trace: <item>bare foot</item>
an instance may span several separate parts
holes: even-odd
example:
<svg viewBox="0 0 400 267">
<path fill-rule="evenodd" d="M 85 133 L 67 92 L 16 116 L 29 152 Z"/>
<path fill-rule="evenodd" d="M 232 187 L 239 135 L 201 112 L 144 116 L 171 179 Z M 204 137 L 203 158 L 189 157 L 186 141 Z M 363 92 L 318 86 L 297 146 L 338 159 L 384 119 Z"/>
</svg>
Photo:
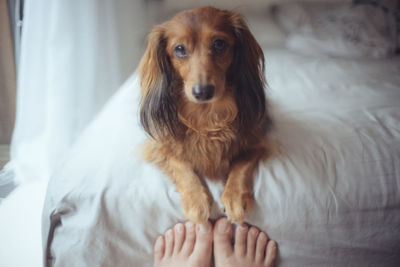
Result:
<svg viewBox="0 0 400 267">
<path fill-rule="evenodd" d="M 184 225 L 180 223 L 175 225 L 173 229 L 167 230 L 163 236 L 158 237 L 154 247 L 154 267 L 209 267 L 211 263 L 212 249 L 212 241 L 213 237 L 211 224 L 208 222 L 202 225 L 196 225 L 192 222 L 188 222 Z"/>
<path fill-rule="evenodd" d="M 249 267 L 268 267 L 273 266 L 277 252 L 276 242 L 268 239 L 267 235 L 263 232 L 260 232 L 257 228 L 253 227 L 248 228 L 248 226 L 243 224 L 237 227 L 236 232 L 235 241 L 233 247 L 231 242 L 232 236 L 232 225 L 225 217 L 217 221 L 214 228 L 214 247 L 215 267 L 223 267 L 227 266 L 232 267 L 240 267 L 244 266 Z"/>
</svg>

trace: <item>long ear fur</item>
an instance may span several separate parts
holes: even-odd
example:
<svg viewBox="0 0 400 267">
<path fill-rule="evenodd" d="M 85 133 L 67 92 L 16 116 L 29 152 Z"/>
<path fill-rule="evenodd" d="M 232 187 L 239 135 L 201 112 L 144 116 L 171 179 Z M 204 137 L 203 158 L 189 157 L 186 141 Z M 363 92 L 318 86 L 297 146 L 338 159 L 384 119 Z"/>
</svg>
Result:
<svg viewBox="0 0 400 267">
<path fill-rule="evenodd" d="M 148 37 L 148 45 L 139 65 L 139 73 L 141 80 L 141 96 L 140 117 L 142 126 L 149 135 L 154 138 L 164 138 L 168 133 L 175 138 L 178 137 L 180 130 L 183 126 L 178 119 L 178 109 L 177 105 L 178 99 L 174 86 L 175 81 L 174 72 L 169 57 L 166 52 L 166 39 L 164 35 L 164 29 L 162 25 L 154 28 Z"/>
<path fill-rule="evenodd" d="M 263 52 L 259 45 L 250 31 L 246 23 L 241 15 L 233 13 L 230 17 L 235 37 L 234 60 L 228 75 L 228 80 L 232 82 L 232 86 L 234 89 L 234 93 L 239 112 L 238 114 L 241 131 L 246 131 L 246 129 L 255 129 L 262 125 L 264 129 L 269 126 L 271 122 L 267 112 L 266 99 L 264 89 L 266 85 L 264 70 L 265 72 L 264 56 Z"/>
</svg>

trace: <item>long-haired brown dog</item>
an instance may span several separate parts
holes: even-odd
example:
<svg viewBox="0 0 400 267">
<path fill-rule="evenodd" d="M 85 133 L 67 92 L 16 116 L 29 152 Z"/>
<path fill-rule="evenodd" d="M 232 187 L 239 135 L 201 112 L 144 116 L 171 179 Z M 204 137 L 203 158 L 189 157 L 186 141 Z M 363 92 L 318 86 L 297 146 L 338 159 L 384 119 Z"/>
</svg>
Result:
<svg viewBox="0 0 400 267">
<path fill-rule="evenodd" d="M 232 12 L 211 7 L 205 7 L 179 13 L 169 21 L 154 28 L 148 38 L 148 46 L 139 66 L 139 73 L 141 80 L 141 123 L 148 134 L 152 137 L 145 145 L 144 153 L 147 160 L 156 164 L 174 181 L 180 194 L 185 216 L 190 220 L 197 223 L 203 223 L 209 218 L 212 201 L 211 195 L 203 179 L 222 179 L 226 184 L 221 200 L 228 218 L 232 221 L 242 222 L 246 211 L 250 209 L 253 201 L 252 176 L 259 160 L 264 157 L 269 150 L 265 137 L 271 121 L 267 112 L 265 95 L 264 58 L 262 50 L 249 30 L 242 16 Z"/>
</svg>

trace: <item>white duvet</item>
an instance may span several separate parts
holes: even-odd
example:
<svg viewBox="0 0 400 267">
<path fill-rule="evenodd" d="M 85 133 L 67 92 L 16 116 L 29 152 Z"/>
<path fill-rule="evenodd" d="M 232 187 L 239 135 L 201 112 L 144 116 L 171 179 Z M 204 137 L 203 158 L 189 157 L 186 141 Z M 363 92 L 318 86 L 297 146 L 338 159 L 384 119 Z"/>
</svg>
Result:
<svg viewBox="0 0 400 267">
<path fill-rule="evenodd" d="M 253 210 L 245 218 L 246 222 L 257 226 L 279 243 L 278 266 L 399 266 L 400 262 L 400 58 L 385 60 L 350 60 L 296 55 L 285 50 L 268 50 L 266 54 L 267 79 L 269 84 L 268 94 L 275 124 L 272 136 L 281 146 L 281 155 L 262 162 L 254 178 L 254 192 L 256 203 Z M 152 266 L 152 247 L 156 237 L 179 221 L 184 221 L 179 195 L 168 178 L 154 166 L 141 161 L 138 147 L 145 136 L 138 122 L 138 98 L 139 88 L 134 75 L 114 97 L 103 111 L 85 132 L 68 157 L 51 179 L 46 198 L 43 217 L 43 243 L 47 266 L 136 266 L 141 267 Z M 217 203 L 223 187 L 219 184 L 208 184 Z M 223 216 L 215 202 L 212 218 Z"/>
</svg>

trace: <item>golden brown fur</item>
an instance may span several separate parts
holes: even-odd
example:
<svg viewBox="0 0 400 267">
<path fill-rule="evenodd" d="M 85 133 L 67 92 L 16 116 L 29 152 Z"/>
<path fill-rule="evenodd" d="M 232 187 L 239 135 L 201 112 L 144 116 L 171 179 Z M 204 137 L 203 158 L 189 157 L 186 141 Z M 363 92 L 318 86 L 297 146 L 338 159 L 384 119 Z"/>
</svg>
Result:
<svg viewBox="0 0 400 267">
<path fill-rule="evenodd" d="M 174 181 L 180 194 L 185 215 L 189 220 L 199 223 L 205 222 L 209 218 L 212 199 L 203 179 L 222 180 L 226 182 L 221 200 L 230 221 L 243 221 L 245 212 L 249 210 L 253 201 L 252 190 L 252 175 L 260 159 L 266 156 L 268 149 L 264 138 L 271 123 L 267 111 L 264 90 L 264 59 L 262 51 L 241 16 L 235 13 L 209 7 L 180 12 L 171 20 L 153 29 L 149 36 L 147 49 L 138 68 L 141 79 L 141 121 L 144 128 L 152 138 L 145 145 L 144 153 L 147 160 L 156 164 Z"/>
</svg>

